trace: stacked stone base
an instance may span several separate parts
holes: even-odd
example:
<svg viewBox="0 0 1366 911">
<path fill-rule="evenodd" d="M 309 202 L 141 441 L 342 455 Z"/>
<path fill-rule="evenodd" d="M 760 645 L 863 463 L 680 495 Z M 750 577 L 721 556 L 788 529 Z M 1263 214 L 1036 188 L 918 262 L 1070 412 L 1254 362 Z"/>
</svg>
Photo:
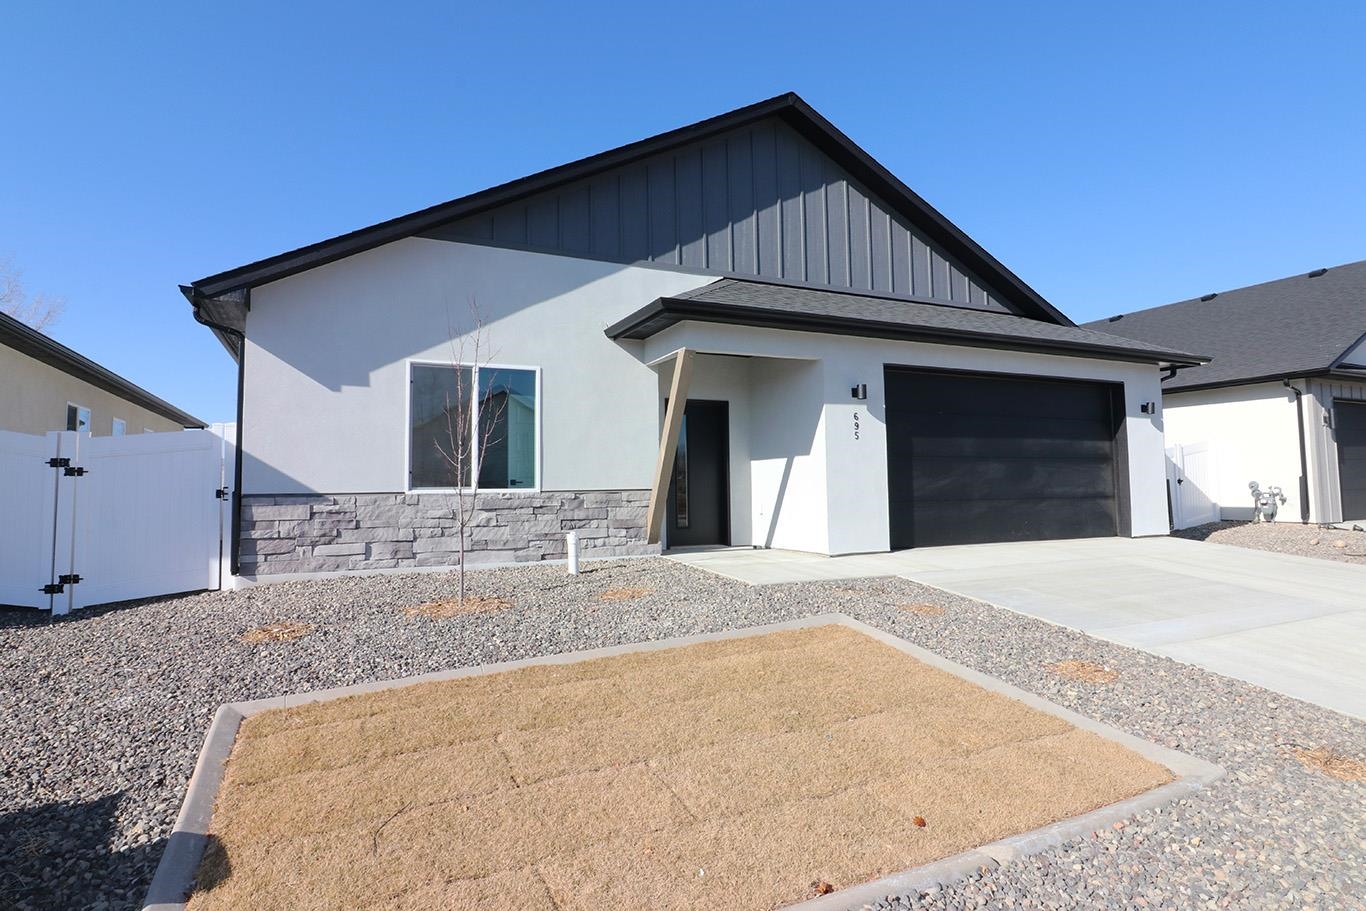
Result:
<svg viewBox="0 0 1366 911">
<path fill-rule="evenodd" d="M 243 496 L 240 550 L 241 573 L 259 575 L 449 566 L 458 563 L 459 535 L 455 494 L 351 494 L 343 495 Z M 645 543 L 648 490 L 478 494 L 466 532 L 466 565 L 565 559 L 567 531 L 577 531 L 583 558 L 659 554 L 659 546 Z"/>
</svg>

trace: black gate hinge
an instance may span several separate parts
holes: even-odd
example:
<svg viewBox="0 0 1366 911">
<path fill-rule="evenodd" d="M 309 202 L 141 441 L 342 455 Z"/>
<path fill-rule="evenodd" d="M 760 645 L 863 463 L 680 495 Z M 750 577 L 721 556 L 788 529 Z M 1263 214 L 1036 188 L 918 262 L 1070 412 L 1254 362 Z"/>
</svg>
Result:
<svg viewBox="0 0 1366 911">
<path fill-rule="evenodd" d="M 70 466 L 70 458 L 66 457 L 55 457 L 47 459 L 47 466 L 54 468 L 66 468 Z"/>
<path fill-rule="evenodd" d="M 230 488 L 226 487 L 221 487 L 215 490 L 215 497 L 218 499 L 227 499 L 228 497 Z"/>
<path fill-rule="evenodd" d="M 82 581 L 82 577 L 78 574 L 63 574 L 58 576 L 58 582 L 64 585 L 69 584 L 77 584 Z"/>
<path fill-rule="evenodd" d="M 87 473 L 87 469 L 83 467 L 71 467 L 70 465 L 63 467 L 64 476 L 71 477 L 82 477 Z"/>
<path fill-rule="evenodd" d="M 48 595 L 54 595 L 63 593 L 64 589 L 64 585 L 59 583 L 50 583 L 43 586 L 41 590 L 42 593 Z"/>
</svg>

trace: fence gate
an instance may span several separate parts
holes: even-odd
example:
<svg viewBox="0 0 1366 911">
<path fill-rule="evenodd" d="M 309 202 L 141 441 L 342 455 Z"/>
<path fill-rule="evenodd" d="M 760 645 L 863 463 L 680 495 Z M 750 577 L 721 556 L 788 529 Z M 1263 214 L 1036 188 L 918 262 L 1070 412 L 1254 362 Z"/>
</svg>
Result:
<svg viewBox="0 0 1366 911">
<path fill-rule="evenodd" d="M 112 601 L 221 587 L 227 577 L 224 557 L 230 498 L 225 479 L 233 456 L 230 445 L 231 425 L 215 425 L 214 429 L 101 437 L 75 432 L 56 432 L 40 437 L 0 432 L 0 581 L 0 603 L 51 609 L 54 614 Z"/>
<path fill-rule="evenodd" d="M 1173 446 L 1167 449 L 1167 470 L 1172 509 L 1173 528 L 1180 529 L 1217 521 L 1220 517 L 1220 508 L 1212 498 L 1216 487 L 1214 454 L 1209 445 L 1202 443 Z"/>
</svg>

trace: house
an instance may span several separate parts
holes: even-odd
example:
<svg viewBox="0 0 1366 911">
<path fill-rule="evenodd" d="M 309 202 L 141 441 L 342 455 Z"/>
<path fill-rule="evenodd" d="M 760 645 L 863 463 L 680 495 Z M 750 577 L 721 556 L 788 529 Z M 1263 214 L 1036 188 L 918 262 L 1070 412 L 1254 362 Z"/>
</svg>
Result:
<svg viewBox="0 0 1366 911">
<path fill-rule="evenodd" d="M 206 427 L 205 423 L 10 316 L 0 312 L 0 430 L 36 435 L 51 431 L 76 430 L 103 436 Z"/>
<path fill-rule="evenodd" d="M 1254 512 L 1248 484 L 1280 487 L 1287 500 L 1277 519 L 1318 523 L 1366 520 L 1366 264 L 1365 260 L 1092 322 L 1087 326 L 1155 345 L 1182 345 L 1214 356 L 1210 364 L 1181 371 L 1164 382 L 1165 435 L 1169 447 L 1207 446 L 1213 459 L 1207 496 L 1223 519 L 1248 519 Z"/>
<path fill-rule="evenodd" d="M 1199 357 L 1077 326 L 798 97 L 790 94 L 192 283 L 181 289 L 240 365 L 238 567 L 255 575 L 449 565 L 456 559 L 451 489 L 477 476 L 482 486 L 472 537 L 475 558 L 494 562 L 563 556 L 567 530 L 576 530 L 586 555 L 650 554 L 663 546 L 735 545 L 843 554 L 940 544 L 1167 532 L 1162 435 L 1156 412 L 1162 370 L 1202 363 Z M 496 444 L 456 476 L 437 452 L 456 386 L 517 403 L 498 412 Z M 487 359 L 452 365 L 478 339 Z M 471 306 L 485 327 L 472 333 Z"/>
</svg>

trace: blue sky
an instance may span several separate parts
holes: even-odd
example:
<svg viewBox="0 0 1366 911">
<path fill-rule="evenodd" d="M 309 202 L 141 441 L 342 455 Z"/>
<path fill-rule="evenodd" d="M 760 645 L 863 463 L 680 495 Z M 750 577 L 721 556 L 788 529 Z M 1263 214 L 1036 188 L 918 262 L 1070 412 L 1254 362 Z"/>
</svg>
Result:
<svg viewBox="0 0 1366 911">
<path fill-rule="evenodd" d="M 1051 301 L 1079 321 L 1366 257 L 1366 4 L 901 2 L 877 5 L 736 3 L 527 5 L 508 3 L 7 4 L 0 36 L 4 139 L 0 141 L 0 252 L 22 268 L 26 285 L 69 301 L 54 337 L 207 420 L 232 419 L 235 369 L 211 333 L 194 323 L 176 285 L 794 89 Z"/>
</svg>

